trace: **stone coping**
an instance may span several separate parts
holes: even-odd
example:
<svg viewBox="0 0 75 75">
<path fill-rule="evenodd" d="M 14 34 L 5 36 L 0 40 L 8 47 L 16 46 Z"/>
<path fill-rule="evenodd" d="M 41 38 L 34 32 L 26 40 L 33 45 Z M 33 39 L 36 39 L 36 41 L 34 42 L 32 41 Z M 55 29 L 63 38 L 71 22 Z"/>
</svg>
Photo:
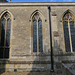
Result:
<svg viewBox="0 0 75 75">
<path fill-rule="evenodd" d="M 0 3 L 0 6 L 75 6 L 75 2 L 11 2 L 9 3 Z"/>
</svg>

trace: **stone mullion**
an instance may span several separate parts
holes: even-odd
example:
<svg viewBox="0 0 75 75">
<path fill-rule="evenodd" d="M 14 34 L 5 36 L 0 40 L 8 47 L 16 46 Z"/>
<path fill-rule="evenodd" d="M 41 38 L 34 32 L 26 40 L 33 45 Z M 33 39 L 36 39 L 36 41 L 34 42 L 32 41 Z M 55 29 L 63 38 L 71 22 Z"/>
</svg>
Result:
<svg viewBox="0 0 75 75">
<path fill-rule="evenodd" d="M 69 35 L 70 43 L 71 53 L 72 51 L 72 44 L 71 35 L 70 24 L 70 22 L 68 18 L 68 25 Z"/>
<path fill-rule="evenodd" d="M 37 55 L 39 52 L 39 43 L 38 32 L 38 18 L 37 20 Z"/>
</svg>

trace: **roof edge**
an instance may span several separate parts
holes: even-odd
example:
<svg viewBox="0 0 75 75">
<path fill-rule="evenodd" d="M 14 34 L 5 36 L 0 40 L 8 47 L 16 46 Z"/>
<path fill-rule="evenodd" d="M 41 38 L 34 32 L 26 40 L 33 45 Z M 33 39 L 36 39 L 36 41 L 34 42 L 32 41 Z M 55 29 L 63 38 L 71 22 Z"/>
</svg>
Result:
<svg viewBox="0 0 75 75">
<path fill-rule="evenodd" d="M 8 6 L 10 5 L 11 7 L 12 5 L 15 6 L 27 6 L 25 5 L 30 6 L 37 6 L 35 5 L 40 6 L 38 5 L 42 6 L 46 5 L 47 7 L 47 5 L 54 6 L 66 6 L 64 5 L 69 6 L 75 6 L 75 2 L 8 2 L 10 3 L 6 2 L 4 3 L 0 3 L 0 6 L 5 6 L 3 5 Z"/>
</svg>

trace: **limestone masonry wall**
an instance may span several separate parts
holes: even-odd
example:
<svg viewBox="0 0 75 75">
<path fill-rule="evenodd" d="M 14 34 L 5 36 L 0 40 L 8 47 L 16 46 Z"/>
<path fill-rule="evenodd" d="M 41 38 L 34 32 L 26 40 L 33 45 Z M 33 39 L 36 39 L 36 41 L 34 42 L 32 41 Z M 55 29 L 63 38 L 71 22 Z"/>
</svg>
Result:
<svg viewBox="0 0 75 75">
<path fill-rule="evenodd" d="M 9 59 L 7 59 L 2 67 L 1 67 L 0 68 L 5 68 L 7 72 L 8 71 L 16 71 L 14 70 L 21 71 L 50 71 L 51 67 L 51 55 L 50 38 L 50 33 L 49 14 L 48 5 L 49 5 L 51 10 L 50 11 L 51 22 L 52 30 L 52 41 L 53 53 L 53 57 L 54 65 L 56 65 L 57 62 L 61 63 L 63 62 L 68 63 L 66 62 L 71 63 L 75 63 L 75 54 L 74 52 L 70 53 L 67 53 L 65 50 L 65 46 L 64 37 L 63 28 L 62 17 L 67 10 L 70 10 L 75 17 L 75 8 L 74 3 L 70 4 L 72 3 L 57 3 L 55 4 L 51 3 L 53 4 L 45 3 L 47 4 L 43 3 L 41 4 L 39 3 L 35 4 L 37 3 L 32 3 L 28 5 L 26 2 L 26 4 L 16 3 L 12 4 L 14 3 L 6 3 L 8 4 L 4 3 L 6 4 L 0 4 L 0 18 L 1 16 L 4 12 L 8 12 L 11 16 L 12 23 L 11 24 L 11 32 L 10 49 Z M 43 53 L 34 53 L 33 50 L 33 30 L 32 19 L 33 13 L 34 15 L 37 11 L 41 16 L 42 21 L 43 43 Z M 5 61 L 1 60 L 0 61 L 2 63 Z M 54 69 L 56 69 L 55 66 L 54 66 Z M 2 64 L 0 65 L 1 66 Z"/>
</svg>

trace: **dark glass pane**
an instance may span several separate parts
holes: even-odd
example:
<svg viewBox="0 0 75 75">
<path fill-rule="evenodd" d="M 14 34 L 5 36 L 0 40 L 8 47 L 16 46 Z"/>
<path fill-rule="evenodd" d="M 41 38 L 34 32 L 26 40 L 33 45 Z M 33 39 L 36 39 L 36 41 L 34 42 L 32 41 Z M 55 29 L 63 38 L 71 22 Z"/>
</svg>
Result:
<svg viewBox="0 0 75 75">
<path fill-rule="evenodd" d="M 2 21 L 2 25 L 1 36 L 1 46 L 4 46 L 5 34 L 5 30 L 6 20 L 4 18 Z"/>
<path fill-rule="evenodd" d="M 63 22 L 64 32 L 65 44 L 66 52 L 71 52 L 70 43 L 69 35 L 68 24 L 67 22 Z"/>
<path fill-rule="evenodd" d="M 0 48 L 0 58 L 3 58 L 3 53 L 4 49 L 2 48 Z"/>
<path fill-rule="evenodd" d="M 4 58 L 9 58 L 9 48 L 5 48 L 4 54 Z"/>
<path fill-rule="evenodd" d="M 42 33 L 42 21 L 40 19 L 38 22 L 38 35 L 39 39 L 38 37 L 39 41 L 39 52 L 43 52 L 43 46 Z"/>
<path fill-rule="evenodd" d="M 11 20 L 9 18 L 7 21 L 7 27 L 6 38 L 6 46 L 10 46 L 10 38 L 11 26 Z"/>
<path fill-rule="evenodd" d="M 71 35 L 72 47 L 74 53 L 75 51 L 75 28 L 74 21 L 72 21 L 71 23 L 70 21 L 70 25 Z"/>
<path fill-rule="evenodd" d="M 35 21 L 33 21 L 33 52 L 37 52 L 37 22 Z"/>
<path fill-rule="evenodd" d="M 5 48 L 4 54 L 4 58 L 9 58 L 9 48 Z"/>
</svg>

